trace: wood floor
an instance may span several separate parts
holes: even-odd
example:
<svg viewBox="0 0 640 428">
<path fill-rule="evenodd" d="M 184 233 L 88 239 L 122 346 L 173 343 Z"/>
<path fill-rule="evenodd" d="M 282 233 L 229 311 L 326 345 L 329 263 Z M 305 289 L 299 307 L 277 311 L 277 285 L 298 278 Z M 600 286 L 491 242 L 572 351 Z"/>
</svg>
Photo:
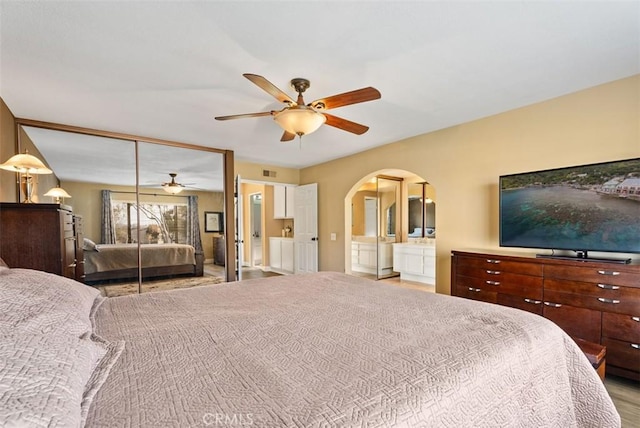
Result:
<svg viewBox="0 0 640 428">
<path fill-rule="evenodd" d="M 614 376 L 605 376 L 605 386 L 621 417 L 622 423 L 622 428 L 636 428 L 640 427 L 640 383 L 627 379 Z"/>
</svg>

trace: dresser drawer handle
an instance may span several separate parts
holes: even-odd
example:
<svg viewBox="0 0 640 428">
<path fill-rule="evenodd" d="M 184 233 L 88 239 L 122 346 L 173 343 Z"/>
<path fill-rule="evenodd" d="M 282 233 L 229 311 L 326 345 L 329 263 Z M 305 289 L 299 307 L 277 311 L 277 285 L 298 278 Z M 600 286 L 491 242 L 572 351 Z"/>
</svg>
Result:
<svg viewBox="0 0 640 428">
<path fill-rule="evenodd" d="M 551 307 L 558 308 L 562 306 L 562 304 L 548 302 L 544 302 L 545 305 Z"/>
<path fill-rule="evenodd" d="M 500 284 L 500 282 L 498 281 L 494 281 L 486 280 L 485 282 L 490 285 L 499 286 Z"/>
<path fill-rule="evenodd" d="M 620 303 L 620 300 L 615 299 L 599 298 L 597 300 L 603 303 L 618 304 Z"/>
<path fill-rule="evenodd" d="M 631 319 L 636 322 L 640 322 L 640 317 L 634 316 L 632 316 Z"/>
<path fill-rule="evenodd" d="M 486 269 L 486 273 L 492 275 L 500 275 L 501 273 L 501 271 L 487 270 Z"/>
<path fill-rule="evenodd" d="M 487 263 L 498 264 L 502 261 L 499 260 L 489 259 L 486 260 Z"/>
<path fill-rule="evenodd" d="M 605 284 L 599 284 L 601 283 L 597 284 L 598 287 L 603 289 L 612 290 L 617 290 L 621 287 L 618 286 Z"/>
<path fill-rule="evenodd" d="M 482 290 L 478 288 L 476 288 L 468 287 L 468 290 L 474 292 L 479 292 Z"/>
<path fill-rule="evenodd" d="M 602 275 L 616 276 L 621 274 L 619 273 L 621 272 L 613 271 L 609 271 L 599 270 L 598 273 Z"/>
<path fill-rule="evenodd" d="M 633 343 L 632 342 L 631 347 L 635 349 L 640 349 L 640 344 L 638 344 Z"/>
<path fill-rule="evenodd" d="M 535 304 L 539 304 L 543 302 L 539 300 L 528 299 L 530 298 L 524 298 L 524 300 L 526 303 Z"/>
</svg>

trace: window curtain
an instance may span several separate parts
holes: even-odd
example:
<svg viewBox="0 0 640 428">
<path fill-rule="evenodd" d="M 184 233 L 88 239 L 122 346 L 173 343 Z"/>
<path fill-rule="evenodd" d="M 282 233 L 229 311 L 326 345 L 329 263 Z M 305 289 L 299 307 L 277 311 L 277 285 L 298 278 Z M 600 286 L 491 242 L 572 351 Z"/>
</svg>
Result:
<svg viewBox="0 0 640 428">
<path fill-rule="evenodd" d="M 200 232 L 199 220 L 198 201 L 198 196 L 187 196 L 188 212 L 187 244 L 194 246 L 196 252 L 203 252 L 201 237 Z"/>
<path fill-rule="evenodd" d="M 112 206 L 111 201 L 111 190 L 102 190 L 101 193 L 102 201 L 101 224 L 101 243 L 106 244 L 116 244 L 115 224 L 113 220 Z"/>
</svg>

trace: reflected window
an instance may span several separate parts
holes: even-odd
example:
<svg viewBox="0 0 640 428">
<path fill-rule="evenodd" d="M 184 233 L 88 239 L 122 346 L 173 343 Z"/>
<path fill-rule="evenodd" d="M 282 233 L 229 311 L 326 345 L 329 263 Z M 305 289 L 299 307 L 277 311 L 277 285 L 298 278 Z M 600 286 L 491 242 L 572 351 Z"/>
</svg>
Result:
<svg viewBox="0 0 640 428">
<path fill-rule="evenodd" d="M 176 243 L 183 244 L 187 243 L 188 215 L 188 207 L 186 203 L 181 204 L 171 203 L 146 203 L 140 205 L 140 244 L 153 244 Z M 136 211 L 138 206 L 134 203 L 123 201 L 112 201 L 112 213 L 115 225 L 116 243 L 137 243 L 138 235 L 137 231 L 138 227 Z"/>
</svg>

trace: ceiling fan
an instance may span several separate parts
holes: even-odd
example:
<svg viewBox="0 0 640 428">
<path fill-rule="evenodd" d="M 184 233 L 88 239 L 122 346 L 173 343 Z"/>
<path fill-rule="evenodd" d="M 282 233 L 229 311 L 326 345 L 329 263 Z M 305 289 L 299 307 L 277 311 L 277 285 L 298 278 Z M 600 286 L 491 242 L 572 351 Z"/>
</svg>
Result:
<svg viewBox="0 0 640 428">
<path fill-rule="evenodd" d="M 164 191 L 171 194 L 177 194 L 183 191 L 187 185 L 176 181 L 177 173 L 169 173 L 170 178 L 171 177 L 170 181 L 161 183 L 161 185 Z"/>
<path fill-rule="evenodd" d="M 315 100 L 308 104 L 304 102 L 302 94 L 311 86 L 309 80 L 302 78 L 295 78 L 291 80 L 291 85 L 298 94 L 296 102 L 285 93 L 262 76 L 247 73 L 242 75 L 282 103 L 286 104 L 282 110 L 214 117 L 218 120 L 225 120 L 254 117 L 272 116 L 278 125 L 282 127 L 285 131 L 280 141 L 292 141 L 296 135 L 301 136 L 311 133 L 318 129 L 323 123 L 359 135 L 366 133 L 369 127 L 326 113 L 324 111 L 344 106 L 373 100 L 381 98 L 380 92 L 372 86 Z"/>
</svg>

